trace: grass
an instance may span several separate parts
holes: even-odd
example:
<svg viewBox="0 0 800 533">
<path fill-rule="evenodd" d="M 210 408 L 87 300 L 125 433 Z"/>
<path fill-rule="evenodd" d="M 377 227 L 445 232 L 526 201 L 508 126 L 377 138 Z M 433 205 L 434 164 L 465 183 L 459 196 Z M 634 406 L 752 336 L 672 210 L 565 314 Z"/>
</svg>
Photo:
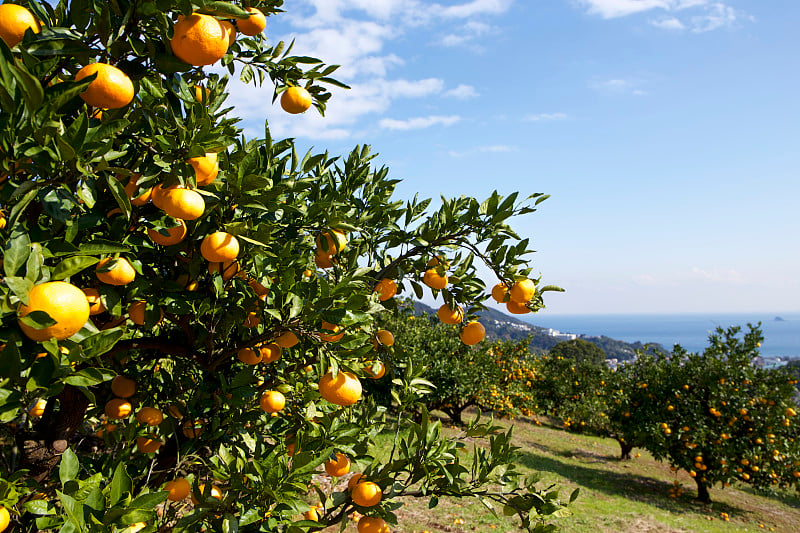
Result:
<svg viewBox="0 0 800 533">
<path fill-rule="evenodd" d="M 672 473 L 666 464 L 655 461 L 646 451 L 633 450 L 640 455 L 628 461 L 618 461 L 619 448 L 614 440 L 568 433 L 560 429 L 536 425 L 524 420 L 515 422 L 515 444 L 521 447 L 519 465 L 524 472 L 540 471 L 543 475 L 542 486 L 556 483 L 564 500 L 576 486 L 582 489 L 578 500 L 570 506 L 573 516 L 553 520 L 564 532 L 688 532 L 750 532 L 771 531 L 783 533 L 797 533 L 800 529 L 800 500 L 795 493 L 785 492 L 770 496 L 758 494 L 746 487 L 713 488 L 710 493 L 714 503 L 705 505 L 695 501 L 695 483 L 685 472 Z M 435 509 L 428 509 L 428 500 L 407 499 L 397 512 L 400 522 L 393 532 L 419 533 L 483 531 L 490 532 L 509 532 L 520 531 L 514 517 L 494 517 L 479 501 L 442 498 Z M 684 491 L 679 497 L 673 499 L 668 496 L 676 480 Z M 447 425 L 446 434 L 453 435 L 458 432 Z M 727 513 L 729 521 L 723 519 L 721 513 Z"/>
</svg>

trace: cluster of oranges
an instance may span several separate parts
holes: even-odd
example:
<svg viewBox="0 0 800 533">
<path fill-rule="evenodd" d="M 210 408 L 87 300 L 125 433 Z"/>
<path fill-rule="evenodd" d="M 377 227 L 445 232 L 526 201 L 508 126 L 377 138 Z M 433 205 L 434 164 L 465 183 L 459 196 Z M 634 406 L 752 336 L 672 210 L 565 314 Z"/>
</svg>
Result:
<svg viewBox="0 0 800 533">
<path fill-rule="evenodd" d="M 437 291 L 445 288 L 449 281 L 446 271 L 448 264 L 444 258 L 440 256 L 435 256 L 427 262 L 428 269 L 424 272 L 422 280 L 425 285 Z M 485 328 L 479 321 L 470 321 L 460 330 L 460 338 L 463 343 L 470 346 L 478 343 L 485 338 Z M 449 304 L 444 304 L 438 309 L 437 314 L 440 321 L 446 324 L 453 325 L 461 324 L 464 319 L 464 311 L 462 307 L 455 302 L 452 308 Z"/>
<path fill-rule="evenodd" d="M 532 312 L 528 304 L 536 295 L 536 286 L 534 281 L 530 279 L 525 278 L 515 281 L 510 287 L 504 282 L 499 283 L 493 287 L 491 294 L 494 300 L 498 303 L 505 303 L 508 311 L 513 314 L 524 314 Z"/>
</svg>

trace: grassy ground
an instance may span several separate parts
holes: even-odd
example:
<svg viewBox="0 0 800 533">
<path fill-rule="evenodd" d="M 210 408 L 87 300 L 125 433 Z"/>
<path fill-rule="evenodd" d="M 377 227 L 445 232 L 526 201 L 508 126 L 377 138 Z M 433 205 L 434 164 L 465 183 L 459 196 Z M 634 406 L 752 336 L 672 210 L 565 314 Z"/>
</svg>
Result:
<svg viewBox="0 0 800 533">
<path fill-rule="evenodd" d="M 524 471 L 540 471 L 543 475 L 543 484 L 557 483 L 561 490 L 562 498 L 566 499 L 574 488 L 581 487 L 580 497 L 571 507 L 573 516 L 554 521 L 565 532 L 688 532 L 742 532 L 771 531 L 785 533 L 800 533 L 800 498 L 790 493 L 767 496 L 756 494 L 745 487 L 715 488 L 711 490 L 712 504 L 707 506 L 694 501 L 695 485 L 686 473 L 672 473 L 666 464 L 657 462 L 643 450 L 633 450 L 639 456 L 624 462 L 617 461 L 618 446 L 614 440 L 571 434 L 561 430 L 522 421 L 515 421 L 515 442 L 521 449 L 520 465 Z M 393 532 L 421 533 L 481 531 L 492 532 L 520 532 L 513 518 L 495 518 L 479 501 L 442 499 L 436 509 L 428 509 L 428 501 L 408 500 L 398 512 L 400 524 Z M 670 489 L 677 479 L 684 491 L 678 498 L 669 498 Z M 728 513 L 730 521 L 723 520 L 721 513 Z"/>
</svg>

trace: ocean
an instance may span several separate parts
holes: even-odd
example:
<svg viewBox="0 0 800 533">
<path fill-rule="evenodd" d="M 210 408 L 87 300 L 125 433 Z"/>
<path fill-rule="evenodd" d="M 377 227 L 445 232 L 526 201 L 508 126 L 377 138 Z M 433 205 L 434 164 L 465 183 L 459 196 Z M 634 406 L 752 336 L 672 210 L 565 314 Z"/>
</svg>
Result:
<svg viewBox="0 0 800 533">
<path fill-rule="evenodd" d="M 657 314 L 581 315 L 551 315 L 544 312 L 533 316 L 518 317 L 540 327 L 552 328 L 561 332 L 598 336 L 602 335 L 627 342 L 656 342 L 669 349 L 678 343 L 690 352 L 701 352 L 707 345 L 708 336 L 717 326 L 726 327 L 738 325 L 745 329 L 747 323 L 755 324 L 760 322 L 765 339 L 761 348 L 761 355 L 767 357 L 800 357 L 800 313 L 727 313 Z M 776 317 L 784 319 L 779 321 Z"/>
</svg>

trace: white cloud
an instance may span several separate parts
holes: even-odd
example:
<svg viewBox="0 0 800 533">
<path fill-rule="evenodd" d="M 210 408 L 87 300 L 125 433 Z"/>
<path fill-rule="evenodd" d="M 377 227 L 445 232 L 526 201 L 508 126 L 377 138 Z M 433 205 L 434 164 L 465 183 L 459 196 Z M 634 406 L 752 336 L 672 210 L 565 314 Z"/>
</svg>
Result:
<svg viewBox="0 0 800 533">
<path fill-rule="evenodd" d="M 640 82 L 638 80 L 618 78 L 602 80 L 594 80 L 589 83 L 589 87 L 593 89 L 610 93 L 622 94 L 645 95 L 647 92 L 639 88 Z"/>
<path fill-rule="evenodd" d="M 701 33 L 715 30 L 722 27 L 733 26 L 739 17 L 737 11 L 731 7 L 725 5 L 721 3 L 717 3 L 709 7 L 707 14 L 691 17 L 692 32 Z"/>
<path fill-rule="evenodd" d="M 401 130 L 422 129 L 431 127 L 435 125 L 440 125 L 449 126 L 458 122 L 461 118 L 455 115 L 447 116 L 435 116 L 419 117 L 404 120 L 400 120 L 388 118 L 381 119 L 379 123 L 380 127 L 384 129 L 395 130 Z"/>
<path fill-rule="evenodd" d="M 480 37 L 484 36 L 496 29 L 491 26 L 483 22 L 469 21 L 462 26 L 457 33 L 453 33 L 445 35 L 439 40 L 439 44 L 445 46 L 452 47 L 470 44 Z"/>
<path fill-rule="evenodd" d="M 649 21 L 651 25 L 662 29 L 673 30 L 681 30 L 685 29 L 685 25 L 678 19 L 674 17 L 667 17 Z"/>
<path fill-rule="evenodd" d="M 452 97 L 461 100 L 466 100 L 480 96 L 473 86 L 464 84 L 457 85 L 458 86 L 443 93 L 443 96 Z"/>
<path fill-rule="evenodd" d="M 447 152 L 449 156 L 458 158 L 479 153 L 505 153 L 517 151 L 517 147 L 508 145 L 485 145 L 483 146 L 479 146 L 473 149 L 462 151 L 457 151 L 453 150 Z"/>
<path fill-rule="evenodd" d="M 566 114 L 559 112 L 555 113 L 543 113 L 527 115 L 524 120 L 531 121 L 544 121 L 563 120 L 567 118 Z"/>
</svg>

